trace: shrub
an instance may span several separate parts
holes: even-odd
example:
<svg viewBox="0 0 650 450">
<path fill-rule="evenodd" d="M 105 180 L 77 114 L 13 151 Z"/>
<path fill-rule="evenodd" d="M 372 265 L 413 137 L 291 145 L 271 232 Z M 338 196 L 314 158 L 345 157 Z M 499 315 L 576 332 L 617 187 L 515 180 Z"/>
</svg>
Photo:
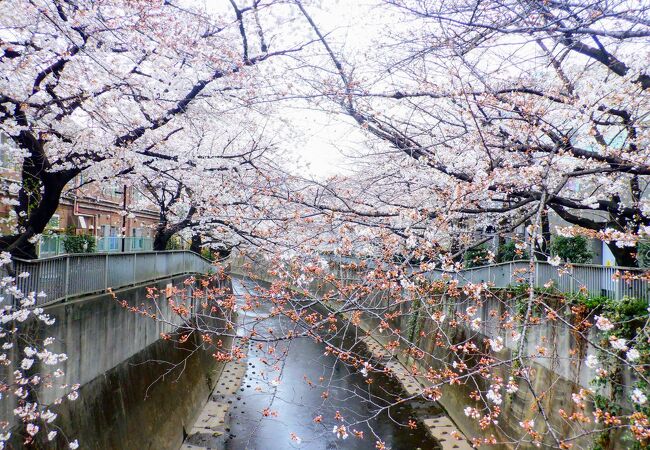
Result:
<svg viewBox="0 0 650 450">
<path fill-rule="evenodd" d="M 467 250 L 464 255 L 465 267 L 468 268 L 481 266 L 489 264 L 489 253 L 488 248 L 484 245 L 480 245 L 475 247 L 474 247 Z"/>
<path fill-rule="evenodd" d="M 639 267 L 650 268 L 650 242 L 644 242 L 638 244 L 637 249 L 637 259 Z"/>
<path fill-rule="evenodd" d="M 498 255 L 497 257 L 499 262 L 507 262 L 522 259 L 529 259 L 528 252 L 520 250 L 518 254 L 515 241 L 510 240 L 506 243 L 499 246 Z"/>
<path fill-rule="evenodd" d="M 63 243 L 64 249 L 66 253 L 93 253 L 95 250 L 95 240 L 93 236 L 89 235 L 67 235 Z"/>
<path fill-rule="evenodd" d="M 586 306 L 590 310 L 599 310 L 610 302 L 609 298 L 605 296 L 600 296 L 588 294 L 578 293 L 565 293 L 565 297 L 570 303 L 579 304 Z"/>
<path fill-rule="evenodd" d="M 616 328 L 611 332 L 617 336 L 629 339 L 634 339 L 637 335 L 638 331 L 643 329 L 648 317 L 648 307 L 647 300 L 625 296 L 621 299 L 617 300 L 609 300 L 604 306 L 606 316 L 613 322 L 617 324 Z"/>
<path fill-rule="evenodd" d="M 571 237 L 557 236 L 552 240 L 551 249 L 552 254 L 558 256 L 565 261 L 575 263 L 583 263 L 590 262 L 592 258 L 592 254 L 588 247 L 588 242 L 586 238 L 582 236 Z"/>
<path fill-rule="evenodd" d="M 202 257 L 211 261 L 215 260 L 217 255 L 216 254 L 212 249 L 208 247 L 205 247 L 201 249 L 201 255 Z"/>
<path fill-rule="evenodd" d="M 168 240 L 166 245 L 165 250 L 180 250 L 182 246 L 181 247 L 181 242 L 179 237 L 175 235 Z"/>
</svg>

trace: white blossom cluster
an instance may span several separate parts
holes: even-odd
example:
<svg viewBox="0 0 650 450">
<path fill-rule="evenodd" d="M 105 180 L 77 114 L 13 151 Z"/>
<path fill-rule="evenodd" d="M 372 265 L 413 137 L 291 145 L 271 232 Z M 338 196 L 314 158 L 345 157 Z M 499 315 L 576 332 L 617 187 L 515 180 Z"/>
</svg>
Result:
<svg viewBox="0 0 650 450">
<path fill-rule="evenodd" d="M 41 323 L 46 329 L 56 321 L 41 308 L 35 306 L 37 298 L 43 298 L 46 294 L 31 292 L 23 293 L 17 284 L 20 279 L 29 277 L 29 273 L 20 273 L 16 278 L 6 275 L 0 282 L 0 364 L 15 370 L 2 372 L 8 374 L 0 382 L 4 395 L 11 395 L 15 397 L 17 405 L 13 411 L 16 420 L 7 423 L 7 427 L 18 424 L 23 424 L 30 439 L 35 439 L 39 433 L 45 433 L 47 441 L 55 441 L 59 432 L 53 424 L 58 415 L 50 408 L 59 404 L 66 398 L 72 402 L 78 397 L 79 384 L 70 386 L 54 381 L 63 379 L 65 373 L 59 366 L 67 360 L 67 355 L 50 350 L 56 340 L 50 336 L 37 338 L 27 333 L 24 328 L 34 322 Z M 51 405 L 38 403 L 42 389 L 55 389 L 63 394 Z M 0 271 L 6 271 L 11 266 L 11 256 L 3 251 L 0 255 Z M 0 431 L 0 449 L 4 448 L 12 433 L 8 428 Z M 69 447 L 74 450 L 80 444 L 75 440 L 69 442 Z"/>
</svg>

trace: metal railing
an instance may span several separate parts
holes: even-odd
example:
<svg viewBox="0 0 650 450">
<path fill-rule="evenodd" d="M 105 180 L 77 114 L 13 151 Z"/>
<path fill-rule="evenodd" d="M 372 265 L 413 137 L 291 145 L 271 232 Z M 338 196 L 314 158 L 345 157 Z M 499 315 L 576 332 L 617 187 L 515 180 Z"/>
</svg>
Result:
<svg viewBox="0 0 650 450">
<path fill-rule="evenodd" d="M 192 273 L 207 273 L 212 267 L 212 263 L 196 253 L 188 251 L 155 252 L 104 254 L 73 254 L 34 260 L 26 260 L 14 259 L 14 270 L 16 274 L 27 272 L 30 276 L 17 278 L 17 286 L 23 293 L 34 292 L 44 292 L 47 296 L 38 298 L 38 305 L 56 302 L 70 298 L 102 292 L 110 288 L 115 289 L 173 276 Z"/>
<path fill-rule="evenodd" d="M 40 242 L 38 246 L 38 253 L 39 257 L 43 257 L 52 256 L 58 255 L 66 253 L 64 246 L 65 236 L 55 235 L 41 236 Z"/>
<path fill-rule="evenodd" d="M 535 262 L 532 271 L 533 286 L 537 288 L 545 288 L 556 289 L 560 292 L 573 294 L 582 293 L 614 299 L 620 299 L 626 296 L 642 299 L 650 300 L 650 272 L 639 268 L 578 264 L 554 266 L 546 262 Z M 490 283 L 499 288 L 507 287 L 514 284 L 529 283 L 531 270 L 529 261 L 514 261 L 512 262 L 472 268 L 463 270 L 456 275 L 457 279 L 473 283 L 482 282 Z"/>
<path fill-rule="evenodd" d="M 546 262 L 537 261 L 533 263 L 532 272 L 533 286 L 537 288 L 550 288 L 565 293 L 587 293 L 594 296 L 603 296 L 612 299 L 620 299 L 626 296 L 650 301 L 650 273 L 648 269 L 628 267 L 579 264 L 561 265 L 556 267 Z M 455 272 L 436 269 L 427 272 L 427 277 L 431 280 L 440 279 L 444 274 L 450 279 L 457 280 L 460 286 L 469 283 L 487 283 L 496 288 L 504 288 L 519 284 L 529 284 L 531 271 L 530 262 L 525 260 L 521 260 L 465 269 Z M 362 259 L 346 257 L 328 257 L 330 260 L 343 263 L 362 263 Z M 367 266 L 371 268 L 375 265 L 370 261 L 366 261 Z"/>
</svg>

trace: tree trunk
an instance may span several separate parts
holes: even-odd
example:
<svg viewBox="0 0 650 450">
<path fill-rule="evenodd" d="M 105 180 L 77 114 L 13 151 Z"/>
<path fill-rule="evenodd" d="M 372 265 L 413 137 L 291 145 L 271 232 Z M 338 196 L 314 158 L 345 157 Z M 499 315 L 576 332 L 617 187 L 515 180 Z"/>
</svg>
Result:
<svg viewBox="0 0 650 450">
<path fill-rule="evenodd" d="M 635 214 L 619 214 L 618 210 L 614 211 L 610 211 L 610 227 L 616 229 L 623 231 L 629 230 L 638 231 L 639 227 L 642 223 L 641 219 L 642 215 L 637 206 Z M 615 259 L 618 266 L 629 267 L 637 267 L 636 252 L 636 246 L 630 247 L 618 247 L 614 241 L 607 244 Z M 618 206 L 620 206 L 621 200 L 619 195 L 614 195 L 611 200 Z M 634 199 L 636 195 L 633 188 L 632 195 Z"/>
<path fill-rule="evenodd" d="M 535 242 L 535 259 L 539 261 L 545 261 L 550 253 L 549 248 L 551 237 L 550 225 L 548 213 L 548 208 L 545 207 L 542 211 L 540 215 L 540 223 L 541 227 L 540 232 L 541 242 Z"/>
<path fill-rule="evenodd" d="M 201 252 L 201 246 L 202 242 L 201 235 L 199 234 L 193 234 L 191 240 L 190 250 L 196 253 L 200 254 Z"/>
<path fill-rule="evenodd" d="M 607 244 L 607 245 L 614 256 L 617 266 L 630 267 L 637 267 L 637 260 L 635 256 L 636 252 L 636 247 L 625 247 L 621 248 L 616 246 L 616 242 L 611 242 Z"/>
<path fill-rule="evenodd" d="M 63 188 L 77 174 L 67 173 L 54 174 L 45 174 L 38 178 L 28 177 L 27 183 L 23 182 L 23 186 L 19 195 L 19 200 L 21 204 L 17 207 L 19 214 L 24 219 L 19 221 L 20 233 L 14 237 L 6 238 L 0 245 L 5 250 L 11 253 L 14 257 L 30 259 L 36 258 L 36 244 L 30 241 L 33 237 L 43 232 L 58 208 Z M 39 193 L 38 198 L 32 194 L 36 189 Z"/>
<path fill-rule="evenodd" d="M 153 245 L 153 251 L 163 251 L 167 249 L 167 245 L 174 234 L 174 231 L 168 229 L 163 225 L 157 227 L 156 234 L 154 238 Z"/>
<path fill-rule="evenodd" d="M 23 160 L 21 175 L 21 188 L 18 195 L 18 204 L 15 208 L 18 220 L 18 234 L 1 240 L 0 249 L 10 252 L 14 257 L 33 259 L 37 256 L 35 242 L 30 242 L 34 236 L 42 233 L 58 208 L 62 192 L 67 183 L 80 173 L 81 169 L 76 167 L 71 169 L 51 172 L 51 167 L 44 150 L 45 143 L 26 131 L 22 131 L 14 140 L 20 147 L 29 151 L 31 155 Z M 23 116 L 21 124 L 27 125 L 26 121 Z"/>
<path fill-rule="evenodd" d="M 220 259 L 224 259 L 229 257 L 231 253 L 232 249 L 231 248 L 223 247 L 218 250 L 218 254 Z"/>
<path fill-rule="evenodd" d="M 504 262 L 502 260 L 502 256 L 503 256 L 501 252 L 502 246 L 506 243 L 505 239 L 502 234 L 497 234 L 496 239 L 496 250 L 495 252 L 497 257 L 496 258 L 495 262 L 498 263 Z"/>
</svg>

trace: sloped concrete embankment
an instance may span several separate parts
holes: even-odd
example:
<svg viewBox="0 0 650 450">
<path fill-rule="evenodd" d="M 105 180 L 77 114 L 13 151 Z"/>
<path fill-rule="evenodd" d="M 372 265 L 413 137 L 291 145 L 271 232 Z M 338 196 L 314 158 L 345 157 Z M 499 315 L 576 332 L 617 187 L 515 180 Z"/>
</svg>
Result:
<svg viewBox="0 0 650 450">
<path fill-rule="evenodd" d="M 52 409 L 58 414 L 55 424 L 59 429 L 59 437 L 53 442 L 38 441 L 34 447 L 44 449 L 67 448 L 67 439 L 78 439 L 81 448 L 106 449 L 178 449 L 201 411 L 215 385 L 222 366 L 211 356 L 214 350 L 203 345 L 195 334 L 182 344 L 175 340 L 161 340 L 161 333 L 174 333 L 175 325 L 162 323 L 133 312 L 122 306 L 110 294 L 89 297 L 47 308 L 46 312 L 57 319 L 52 327 L 33 329 L 34 335 L 56 336 L 57 347 L 51 351 L 64 352 L 69 356 L 62 367 L 66 374 L 59 382 L 69 384 L 80 383 L 79 396 L 76 401 L 65 401 Z M 192 287 L 184 285 L 185 275 L 115 292 L 116 298 L 132 307 L 151 306 L 150 312 L 165 315 L 171 312 L 165 300 L 158 302 L 162 310 L 156 311 L 147 295 L 147 288 L 153 287 L 162 292 L 171 284 L 191 295 Z M 38 395 L 42 404 L 49 404 L 64 391 L 55 388 L 42 390 Z M 11 418 L 14 396 L 3 396 L 1 403 L 3 417 Z M 15 427 L 10 448 L 22 448 L 21 430 Z M 39 373 L 46 373 L 52 368 L 48 367 L 33 367 Z M 218 328 L 221 319 L 214 317 L 211 323 Z"/>
<path fill-rule="evenodd" d="M 518 391 L 512 394 L 504 394 L 498 427 L 493 425 L 484 430 L 479 429 L 476 420 L 468 418 L 464 413 L 465 406 L 481 407 L 481 403 L 472 402 L 471 394 L 479 388 L 485 392 L 489 387 L 489 382 L 480 377 L 472 377 L 463 383 L 443 386 L 440 402 L 450 417 L 468 437 L 488 437 L 493 434 L 500 442 L 516 441 L 523 436 L 520 422 L 535 419 L 536 431 L 544 432 L 547 426 L 539 413 L 538 402 L 544 409 L 550 422 L 559 436 L 571 436 L 576 434 L 576 424 L 564 420 L 558 412 L 562 410 L 569 416 L 575 412 L 584 413 L 572 400 L 571 394 L 592 387 L 589 382 L 596 374 L 582 363 L 586 354 L 592 351 L 583 341 L 577 339 L 567 326 L 558 321 L 540 320 L 529 332 L 522 351 L 523 355 L 538 355 L 541 347 L 547 348 L 548 354 L 527 361 L 533 370 L 532 390 L 522 383 Z M 387 297 L 383 292 L 374 291 L 357 300 L 369 308 L 384 307 L 388 310 L 400 309 L 401 313 L 392 325 L 401 331 L 401 342 L 410 342 L 413 348 L 421 349 L 425 355 L 419 360 L 402 351 L 392 351 L 393 356 L 407 367 L 424 372 L 426 368 L 443 369 L 453 362 L 449 350 L 436 345 L 435 332 L 439 325 L 423 313 L 414 322 L 411 302 L 405 302 L 389 306 Z M 480 332 L 471 331 L 468 324 L 460 323 L 450 328 L 448 319 L 441 330 L 451 346 L 467 342 L 470 338 L 479 345 L 485 345 L 486 341 L 500 336 L 504 341 L 504 349 L 495 356 L 506 363 L 494 369 L 492 376 L 499 376 L 506 381 L 514 369 L 512 362 L 519 344 L 499 324 L 498 318 L 504 315 L 513 303 L 507 292 L 496 292 L 481 299 L 482 303 L 474 317 L 482 319 Z M 456 312 L 464 314 L 468 306 L 476 306 L 476 302 L 465 297 L 449 299 L 441 295 L 434 300 L 438 304 L 437 309 L 443 308 L 448 318 L 456 317 Z M 395 339 L 377 331 L 380 327 L 380 319 L 364 316 L 361 325 L 374 339 L 384 345 Z M 337 277 L 353 284 L 359 281 L 359 274 L 352 268 L 341 269 L 336 267 Z M 331 287 L 315 284 L 311 289 L 319 295 L 332 297 Z M 572 441 L 574 448 L 591 448 L 592 436 Z M 538 448 L 532 445 L 518 443 L 517 448 Z M 468 358 L 465 362 L 471 365 L 472 361 Z"/>
</svg>

